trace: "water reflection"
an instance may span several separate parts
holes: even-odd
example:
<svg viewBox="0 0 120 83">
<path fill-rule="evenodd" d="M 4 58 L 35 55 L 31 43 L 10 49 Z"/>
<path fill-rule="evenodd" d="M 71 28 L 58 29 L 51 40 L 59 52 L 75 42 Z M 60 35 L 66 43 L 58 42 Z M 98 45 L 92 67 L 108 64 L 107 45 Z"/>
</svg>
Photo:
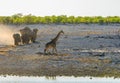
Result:
<svg viewBox="0 0 120 83">
<path fill-rule="evenodd" d="M 30 77 L 20 76 L 22 77 L 16 76 L 9 76 L 3 77 L 5 76 L 0 76 L 0 83 L 29 83 L 27 82 L 32 83 L 120 83 L 120 79 L 119 78 L 113 79 L 115 78 L 101 78 L 91 77 L 93 78 L 89 77 L 72 77 L 74 76 L 68 77 L 63 76 L 59 77 L 61 76 L 55 77 Z"/>
</svg>

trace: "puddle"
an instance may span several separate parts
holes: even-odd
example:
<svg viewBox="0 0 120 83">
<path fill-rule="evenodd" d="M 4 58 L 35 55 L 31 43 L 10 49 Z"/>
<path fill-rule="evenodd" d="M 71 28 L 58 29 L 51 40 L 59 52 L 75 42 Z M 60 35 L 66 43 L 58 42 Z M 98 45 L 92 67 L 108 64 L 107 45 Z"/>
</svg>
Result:
<svg viewBox="0 0 120 83">
<path fill-rule="evenodd" d="M 0 83 L 27 83 L 25 82 L 29 83 L 27 82 L 32 83 L 81 83 L 79 82 L 84 83 L 120 83 L 120 79 L 119 78 L 115 78 L 111 77 L 112 78 L 107 78 L 93 77 L 75 77 L 71 76 L 71 77 L 64 76 L 50 77 L 35 77 L 29 76 L 31 77 L 22 76 L 18 77 L 20 76 L 9 76 L 3 77 L 5 76 L 0 76 Z"/>
</svg>

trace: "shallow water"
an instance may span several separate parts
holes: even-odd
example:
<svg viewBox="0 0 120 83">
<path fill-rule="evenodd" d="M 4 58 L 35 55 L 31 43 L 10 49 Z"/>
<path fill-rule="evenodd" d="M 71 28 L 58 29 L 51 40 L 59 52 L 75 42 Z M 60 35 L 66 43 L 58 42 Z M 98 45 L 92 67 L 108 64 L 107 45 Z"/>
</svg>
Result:
<svg viewBox="0 0 120 83">
<path fill-rule="evenodd" d="M 5 76 L 0 76 L 0 83 L 29 83 L 27 82 L 32 83 L 81 83 L 79 82 L 84 83 L 120 83 L 120 79 L 119 78 L 115 78 L 115 80 L 113 77 L 109 78 L 105 78 L 95 77 L 72 77 L 74 76 L 69 77 L 63 76 L 59 77 L 61 76 L 53 77 L 31 77 L 33 76 L 29 77 L 21 76 L 22 77 L 16 76 L 9 76 L 3 77 Z"/>
</svg>

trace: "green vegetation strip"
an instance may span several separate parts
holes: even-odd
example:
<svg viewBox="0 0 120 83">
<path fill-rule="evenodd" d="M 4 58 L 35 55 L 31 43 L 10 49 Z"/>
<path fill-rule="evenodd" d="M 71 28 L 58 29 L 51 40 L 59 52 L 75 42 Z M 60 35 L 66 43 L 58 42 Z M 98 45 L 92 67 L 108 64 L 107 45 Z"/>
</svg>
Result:
<svg viewBox="0 0 120 83">
<path fill-rule="evenodd" d="M 45 17 L 39 16 L 35 16 L 30 14 L 28 15 L 23 15 L 20 13 L 10 16 L 0 16 L 0 23 L 3 24 L 40 24 L 38 23 L 45 24 L 53 24 L 51 23 L 59 24 L 67 24 L 65 23 L 74 24 L 84 23 L 87 24 L 91 23 L 102 24 L 116 23 L 120 23 L 120 17 L 118 16 L 109 16 L 105 17 L 99 16 L 91 16 L 93 17 L 86 16 L 84 17 L 80 16 L 74 17 L 76 16 L 68 16 L 64 15 L 56 16 L 55 15 L 51 16 L 43 16 Z"/>
</svg>

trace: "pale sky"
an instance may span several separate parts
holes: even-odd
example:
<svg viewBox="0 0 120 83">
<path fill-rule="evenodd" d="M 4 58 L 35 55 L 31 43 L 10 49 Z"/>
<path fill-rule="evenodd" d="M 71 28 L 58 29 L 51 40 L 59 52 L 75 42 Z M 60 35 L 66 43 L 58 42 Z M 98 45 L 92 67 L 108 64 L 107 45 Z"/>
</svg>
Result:
<svg viewBox="0 0 120 83">
<path fill-rule="evenodd" d="M 0 3 L 0 16 L 10 16 L 18 13 L 22 13 L 24 15 L 32 14 L 33 15 L 40 16 L 44 16 L 59 15 L 63 15 L 72 16 L 70 15 L 77 16 L 120 16 L 120 0 L 1 0 Z"/>
</svg>

